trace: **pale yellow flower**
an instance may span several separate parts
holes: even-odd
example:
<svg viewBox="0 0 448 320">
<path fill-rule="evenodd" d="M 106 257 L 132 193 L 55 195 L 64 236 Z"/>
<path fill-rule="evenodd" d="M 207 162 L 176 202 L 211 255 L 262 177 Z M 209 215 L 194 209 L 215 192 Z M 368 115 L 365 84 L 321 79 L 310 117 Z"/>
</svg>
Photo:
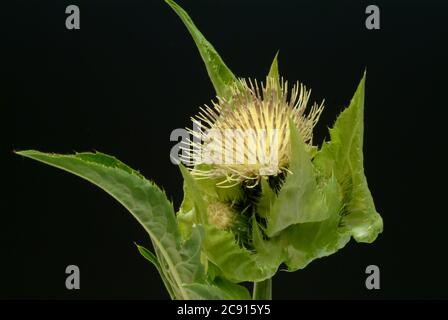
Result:
<svg viewBox="0 0 448 320">
<path fill-rule="evenodd" d="M 289 168 L 290 156 L 289 119 L 293 120 L 297 127 L 303 140 L 308 146 L 312 146 L 313 129 L 323 109 L 323 103 L 313 105 L 308 113 L 305 113 L 311 91 L 301 84 L 297 83 L 293 86 L 289 94 L 288 85 L 284 80 L 278 81 L 273 78 L 267 78 L 266 82 L 260 84 L 256 81 L 241 79 L 232 87 L 232 95 L 230 99 L 218 97 L 216 101 L 212 101 L 212 105 L 200 108 L 200 113 L 191 119 L 199 129 L 197 130 L 188 129 L 194 138 L 187 141 L 184 147 L 183 161 L 188 160 L 190 165 L 196 165 L 190 170 L 196 178 L 223 178 L 219 186 L 231 186 L 245 181 L 249 187 L 257 185 L 261 177 L 275 176 Z M 209 164 L 206 169 L 196 166 L 199 164 Z"/>
</svg>

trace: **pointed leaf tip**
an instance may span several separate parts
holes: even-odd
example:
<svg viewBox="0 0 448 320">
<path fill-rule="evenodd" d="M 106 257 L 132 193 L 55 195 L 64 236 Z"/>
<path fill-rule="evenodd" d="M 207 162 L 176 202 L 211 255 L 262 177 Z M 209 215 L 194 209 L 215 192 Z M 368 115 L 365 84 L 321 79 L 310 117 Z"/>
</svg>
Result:
<svg viewBox="0 0 448 320">
<path fill-rule="evenodd" d="M 276 55 L 275 55 L 273 60 L 267 77 L 270 78 L 272 78 L 276 85 L 278 91 L 280 92 L 281 88 L 280 77 L 278 63 L 278 59 L 279 51 L 277 51 Z"/>
<path fill-rule="evenodd" d="M 164 0 L 177 14 L 189 31 L 198 49 L 206 68 L 211 81 L 215 89 L 217 95 L 223 98 L 230 98 L 231 94 L 231 87 L 237 80 L 235 76 L 227 66 L 213 46 L 203 35 L 198 29 L 191 18 L 185 10 L 175 2 L 171 0 Z"/>
<path fill-rule="evenodd" d="M 376 210 L 372 196 L 370 192 L 364 170 L 363 158 L 364 114 L 364 104 L 366 72 L 364 74 L 351 100 L 349 105 L 339 116 L 330 132 L 331 140 L 325 144 L 315 157 L 314 164 L 323 172 L 328 175 L 333 171 L 337 179 L 342 188 L 344 195 L 344 212 L 342 223 L 351 233 L 354 239 L 359 242 L 371 242 L 376 239 L 377 235 L 382 232 L 383 226 L 382 218 Z"/>
</svg>

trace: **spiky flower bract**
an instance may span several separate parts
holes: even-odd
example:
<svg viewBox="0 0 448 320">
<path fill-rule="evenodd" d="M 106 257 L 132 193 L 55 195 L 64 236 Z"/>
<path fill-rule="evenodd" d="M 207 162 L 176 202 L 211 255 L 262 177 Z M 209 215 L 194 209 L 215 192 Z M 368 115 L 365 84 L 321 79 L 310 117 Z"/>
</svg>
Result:
<svg viewBox="0 0 448 320">
<path fill-rule="evenodd" d="M 289 119 L 293 120 L 306 144 L 312 147 L 313 129 L 323 109 L 323 103 L 314 105 L 306 113 L 311 91 L 306 89 L 304 85 L 297 83 L 293 85 L 290 92 L 286 81 L 267 77 L 265 83 L 240 78 L 231 88 L 231 96 L 227 99 L 218 96 L 211 106 L 206 105 L 200 108 L 200 113 L 191 119 L 196 126 L 196 130 L 188 129 L 194 138 L 185 142 L 183 159 L 188 160 L 190 165 L 209 164 L 211 169 L 206 170 L 196 167 L 192 168 L 191 173 L 198 178 L 223 178 L 218 184 L 225 187 L 244 182 L 251 186 L 257 185 L 261 177 L 276 176 L 288 169 L 290 157 Z"/>
</svg>

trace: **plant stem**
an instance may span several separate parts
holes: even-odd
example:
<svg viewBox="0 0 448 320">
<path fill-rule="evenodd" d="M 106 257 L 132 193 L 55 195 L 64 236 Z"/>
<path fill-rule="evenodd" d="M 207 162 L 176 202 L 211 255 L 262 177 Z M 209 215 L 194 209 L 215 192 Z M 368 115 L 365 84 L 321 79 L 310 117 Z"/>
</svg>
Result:
<svg viewBox="0 0 448 320">
<path fill-rule="evenodd" d="M 254 282 L 253 293 L 253 300 L 272 300 L 272 278 L 270 278 L 263 281 L 258 282 Z"/>
</svg>

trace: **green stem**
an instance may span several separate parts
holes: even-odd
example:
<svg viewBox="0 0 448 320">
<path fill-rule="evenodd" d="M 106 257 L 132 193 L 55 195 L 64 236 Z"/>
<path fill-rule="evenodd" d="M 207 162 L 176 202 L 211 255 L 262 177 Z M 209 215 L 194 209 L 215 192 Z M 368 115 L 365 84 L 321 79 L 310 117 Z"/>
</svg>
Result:
<svg viewBox="0 0 448 320">
<path fill-rule="evenodd" d="M 270 278 L 263 281 L 258 282 L 254 282 L 253 293 L 253 300 L 272 300 L 272 278 Z"/>
</svg>

